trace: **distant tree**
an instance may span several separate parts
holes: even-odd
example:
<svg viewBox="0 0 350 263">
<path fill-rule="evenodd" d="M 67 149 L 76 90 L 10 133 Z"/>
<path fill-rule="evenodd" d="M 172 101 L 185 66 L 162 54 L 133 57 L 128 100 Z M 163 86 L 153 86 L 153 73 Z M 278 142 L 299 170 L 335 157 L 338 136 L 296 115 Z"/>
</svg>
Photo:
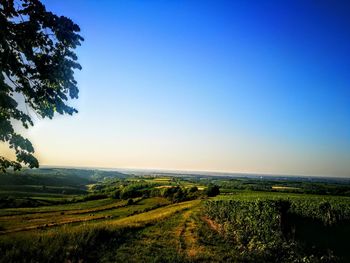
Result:
<svg viewBox="0 0 350 263">
<path fill-rule="evenodd" d="M 163 197 L 170 199 L 172 199 L 174 194 L 179 191 L 180 187 L 178 186 L 174 187 L 165 188 L 163 191 Z"/>
<path fill-rule="evenodd" d="M 184 200 L 186 196 L 185 195 L 184 191 L 179 187 L 174 189 L 176 189 L 176 191 L 172 196 L 172 202 L 179 202 L 183 201 L 183 198 Z"/>
<path fill-rule="evenodd" d="M 74 69 L 82 69 L 77 61 L 77 57 L 73 50 L 84 40 L 78 33 L 80 29 L 78 25 L 68 18 L 63 16 L 58 16 L 46 10 L 45 6 L 38 0 L 0 0 L 0 125 L 0 141 L 9 143 L 9 147 L 15 151 L 16 161 L 0 156 L 0 171 L 5 172 L 7 168 L 12 167 L 16 170 L 20 169 L 22 163 L 32 168 L 39 166 L 38 160 L 33 156 L 34 149 L 30 141 L 16 132 L 13 126 L 13 121 L 19 122 L 26 128 L 33 125 L 30 110 L 43 118 L 53 118 L 55 113 L 72 115 L 78 111 L 67 105 L 68 99 L 78 98 L 77 82 L 74 78 Z M 18 97 L 23 97 L 24 104 L 20 105 Z"/>
<path fill-rule="evenodd" d="M 116 189 L 112 194 L 112 198 L 116 199 L 120 199 L 121 191 L 120 189 Z"/>
<path fill-rule="evenodd" d="M 209 184 L 207 189 L 206 190 L 206 195 L 210 197 L 213 197 L 221 193 L 220 192 L 219 186 L 213 184 Z"/>
<path fill-rule="evenodd" d="M 196 186 L 192 186 L 189 190 L 190 193 L 193 193 L 198 191 L 198 187 Z"/>
</svg>

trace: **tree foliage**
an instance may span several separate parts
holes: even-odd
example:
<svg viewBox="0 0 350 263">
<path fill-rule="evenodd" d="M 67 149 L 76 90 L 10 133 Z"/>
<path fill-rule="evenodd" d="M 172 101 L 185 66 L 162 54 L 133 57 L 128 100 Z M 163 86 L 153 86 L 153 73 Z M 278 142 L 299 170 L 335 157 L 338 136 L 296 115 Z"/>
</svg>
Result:
<svg viewBox="0 0 350 263">
<path fill-rule="evenodd" d="M 216 196 L 221 193 L 220 192 L 219 186 L 213 184 L 209 184 L 206 190 L 206 192 L 207 196 L 212 197 Z"/>
<path fill-rule="evenodd" d="M 84 39 L 78 34 L 80 27 L 67 17 L 56 15 L 46 10 L 45 6 L 38 0 L 0 0 L 0 127 L 0 140 L 8 143 L 10 148 L 14 150 L 16 155 L 16 161 L 9 160 L 0 155 L 0 171 L 4 171 L 11 166 L 16 170 L 21 169 L 21 163 L 26 164 L 31 168 L 38 167 L 38 161 L 33 155 L 34 149 L 30 141 L 16 132 L 13 125 L 14 121 L 20 123 L 26 128 L 33 125 L 30 111 L 43 118 L 53 118 L 55 113 L 72 115 L 78 111 L 67 104 L 67 100 L 78 98 L 78 92 L 77 83 L 74 77 L 74 70 L 81 68 L 74 50 Z M 19 103 L 18 97 L 23 97 L 24 104 Z"/>
</svg>

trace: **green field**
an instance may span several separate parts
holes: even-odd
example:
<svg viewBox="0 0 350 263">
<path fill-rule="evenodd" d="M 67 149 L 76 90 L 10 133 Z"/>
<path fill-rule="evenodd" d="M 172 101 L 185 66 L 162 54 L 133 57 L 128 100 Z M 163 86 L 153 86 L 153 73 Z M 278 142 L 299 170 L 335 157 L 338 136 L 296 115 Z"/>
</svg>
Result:
<svg viewBox="0 0 350 263">
<path fill-rule="evenodd" d="M 8 190 L 12 194 L 6 197 L 6 191 L 2 191 L 2 208 L 0 214 L 0 262 L 247 262 L 347 262 L 350 258 L 347 246 L 347 240 L 350 235 L 350 196 L 299 193 L 301 187 L 292 186 L 299 192 L 271 191 L 257 191 L 226 187 L 233 182 L 228 178 L 168 177 L 121 175 L 95 179 L 96 172 L 80 180 L 79 173 L 74 170 L 74 176 L 67 170 L 60 171 L 62 182 L 67 182 L 65 175 L 77 184 L 69 184 L 71 188 L 86 188 L 86 193 L 70 195 L 63 193 L 52 196 L 49 183 L 58 185 L 49 173 L 47 181 L 40 173 L 40 184 L 45 183 L 46 187 L 37 187 L 42 193 L 28 192 L 24 197 L 20 183 Z M 215 185 L 226 184 L 225 190 L 221 195 L 211 196 L 209 189 Z M 34 174 L 30 174 L 31 180 L 36 179 Z M 28 180 L 24 174 L 22 181 Z M 247 179 L 247 183 L 251 186 L 252 182 Z M 30 202 L 23 202 L 23 200 L 35 200 Z"/>
</svg>

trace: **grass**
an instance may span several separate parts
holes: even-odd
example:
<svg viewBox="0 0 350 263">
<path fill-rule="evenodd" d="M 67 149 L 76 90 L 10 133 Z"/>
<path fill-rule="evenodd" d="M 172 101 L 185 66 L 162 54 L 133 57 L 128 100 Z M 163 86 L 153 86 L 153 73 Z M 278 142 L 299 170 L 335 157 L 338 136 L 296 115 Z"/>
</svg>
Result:
<svg viewBox="0 0 350 263">
<path fill-rule="evenodd" d="M 222 239 L 220 234 L 201 214 L 201 200 L 196 200 L 173 204 L 168 204 L 165 199 L 155 198 L 144 199 L 133 205 L 125 206 L 110 210 L 101 210 L 94 213 L 104 215 L 104 213 L 116 216 L 101 220 L 91 220 L 87 222 L 80 222 L 42 229 L 38 229 L 0 236 L 0 254 L 3 255 L 0 262 L 21 262 L 25 261 L 50 262 L 239 262 L 247 257 L 238 248 L 234 248 L 231 244 Z M 157 209 L 156 205 L 165 205 Z M 74 210 L 70 212 L 74 215 Z"/>
<path fill-rule="evenodd" d="M 121 245 L 117 246 L 114 250 L 106 252 L 103 256 L 104 262 L 183 262 L 188 261 L 184 243 L 187 242 L 188 235 L 184 239 L 184 235 L 189 233 L 186 223 L 191 214 L 195 212 L 201 202 L 197 200 L 172 205 L 135 216 L 112 222 L 111 223 L 112 226 L 132 226 L 141 228 L 132 235 Z"/>
<path fill-rule="evenodd" d="M 189 201 L 170 205 L 139 214 L 129 217 L 111 221 L 105 223 L 106 226 L 140 226 L 157 222 L 158 220 L 162 220 L 172 215 L 173 214 L 183 210 L 188 209 L 194 206 L 199 204 L 201 202 L 198 200 L 192 200 L 194 201 Z"/>
<path fill-rule="evenodd" d="M 103 203 L 99 200 L 95 201 L 93 207 L 88 207 L 92 202 L 87 202 L 81 204 L 80 209 L 68 209 L 64 207 L 67 210 L 58 210 L 60 206 L 56 206 L 56 211 L 49 211 L 38 213 L 31 212 L 26 214 L 3 216 L 0 217 L 0 225 L 1 229 L 0 234 L 5 234 L 9 233 L 42 229 L 65 224 L 76 223 L 80 223 L 97 220 L 108 220 L 116 218 L 121 218 L 146 211 L 161 206 L 169 204 L 169 201 L 163 198 L 159 198 L 151 198 L 138 201 L 135 204 L 127 206 L 127 201 L 114 201 L 113 203 L 109 203 L 105 205 L 96 206 L 97 203 Z"/>
<path fill-rule="evenodd" d="M 32 213 L 19 215 L 3 216 L 0 217 L 0 226 L 2 229 L 1 233 L 5 232 L 8 233 L 21 231 L 28 230 L 53 226 L 75 222 L 80 222 L 92 220 L 101 219 L 105 217 L 105 215 L 98 212 L 115 209 L 122 206 L 126 204 L 126 201 L 120 201 L 112 204 L 97 207 L 80 209 L 78 210 L 65 210 L 50 212 Z"/>
<path fill-rule="evenodd" d="M 32 197 L 51 198 L 49 197 L 58 198 L 67 198 L 79 196 L 76 194 L 68 194 L 56 193 L 38 192 L 18 191 L 19 190 L 16 191 L 0 189 L 0 197 L 5 198 L 10 196 L 11 197 L 27 197 L 34 198 Z"/>
<path fill-rule="evenodd" d="M 201 202 L 198 200 L 169 205 L 138 214 L 128 216 L 123 218 L 110 220 L 59 226 L 60 227 L 50 227 L 46 230 L 34 230 L 21 233 L 16 233 L 0 236 L 0 254 L 2 254 L 1 262 L 21 262 L 25 261 L 48 262 L 73 262 L 88 261 L 95 262 L 103 257 L 111 256 L 115 252 L 126 242 L 133 239 L 138 232 L 153 225 L 163 222 L 171 223 L 173 220 L 165 220 L 181 214 L 180 211 L 185 211 L 194 207 Z M 152 199 L 141 200 L 146 203 L 140 202 L 140 206 L 149 205 L 154 205 L 156 200 Z M 166 242 L 166 235 L 163 235 L 164 248 L 168 246 Z M 130 254 L 125 253 L 124 258 L 130 258 Z M 138 205 L 133 205 L 129 207 L 138 207 Z"/>
<path fill-rule="evenodd" d="M 157 224 L 146 227 L 137 232 L 119 247 L 118 247 L 106 257 L 107 261 L 112 262 L 184 262 L 184 257 L 179 252 L 179 243 L 177 237 L 177 229 L 183 218 L 183 213 L 178 213 L 162 221 L 158 222 Z"/>
<path fill-rule="evenodd" d="M 0 262 L 136 262 L 236 262 L 243 258 L 239 250 L 223 240 L 219 233 L 202 214 L 201 200 L 195 200 L 172 204 L 165 198 L 154 197 L 143 199 L 134 199 L 134 204 L 128 205 L 126 201 L 110 199 L 102 199 L 62 205 L 55 205 L 32 208 L 0 209 Z M 210 200 L 235 200 L 284 199 L 327 200 L 341 202 L 350 202 L 350 197 L 341 197 L 273 192 L 236 191 L 232 194 L 222 194 Z"/>
<path fill-rule="evenodd" d="M 124 242 L 105 252 L 101 261 L 106 262 L 231 262 L 238 258 L 227 243 L 223 241 L 219 234 L 211 229 L 206 222 L 202 220 L 200 212 L 201 211 L 200 200 L 170 206 L 152 211 L 133 218 L 128 218 L 119 221 L 115 221 L 116 224 L 123 224 L 127 222 L 135 226 L 142 227 L 137 231 L 128 236 Z M 135 220 L 140 223 L 141 216 L 144 216 L 141 225 L 133 224 Z M 160 215 L 155 222 L 153 219 L 153 215 Z M 164 217 L 164 213 L 158 213 L 162 211 L 171 212 Z M 177 210 L 184 206 L 186 209 Z M 151 224 L 144 222 L 151 222 L 157 223 Z M 179 211 L 174 213 L 174 210 Z"/>
<path fill-rule="evenodd" d="M 93 208 L 99 207 L 112 204 L 116 202 L 115 200 L 108 198 L 104 199 L 94 200 L 89 201 L 73 203 L 57 205 L 48 206 L 44 206 L 31 208 L 10 208 L 0 209 L 0 216 L 20 215 L 23 214 L 45 213 L 52 212 L 58 212 L 72 210 L 77 210 Z"/>
<path fill-rule="evenodd" d="M 302 188 L 297 187 L 283 186 L 272 186 L 271 188 L 275 190 L 299 190 Z"/>
</svg>

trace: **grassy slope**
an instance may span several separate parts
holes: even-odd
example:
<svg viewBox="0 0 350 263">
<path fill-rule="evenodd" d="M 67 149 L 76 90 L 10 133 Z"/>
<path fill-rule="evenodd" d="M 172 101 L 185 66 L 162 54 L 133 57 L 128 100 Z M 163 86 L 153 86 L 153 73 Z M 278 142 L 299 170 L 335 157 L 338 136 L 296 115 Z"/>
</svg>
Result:
<svg viewBox="0 0 350 263">
<path fill-rule="evenodd" d="M 27 227 L 32 227 L 31 230 L 13 234 L 0 235 L 0 254 L 4 252 L 4 257 L 0 262 L 21 261 L 25 258 L 30 259 L 36 258 L 40 261 L 47 261 L 58 262 L 68 260 L 75 262 L 81 260 L 95 262 L 99 261 L 110 262 L 203 262 L 223 261 L 233 262 L 239 259 L 238 252 L 223 241 L 210 223 L 203 219 L 200 214 L 200 200 L 191 201 L 169 205 L 164 198 L 150 198 L 133 205 L 125 206 L 125 201 L 117 201 L 109 199 L 89 201 L 82 203 L 35 208 L 5 209 L 0 210 L 0 225 L 5 230 L 14 230 L 18 228 L 23 230 Z M 349 202 L 350 198 L 344 197 L 323 196 L 283 193 L 255 192 L 243 191 L 236 194 L 219 196 L 213 199 L 230 199 L 247 200 L 283 198 L 317 200 L 321 199 L 345 202 Z M 160 205 L 167 205 L 163 207 L 155 208 Z M 44 224 L 48 225 L 44 228 L 40 228 Z M 57 223 L 51 225 L 52 220 Z"/>
<path fill-rule="evenodd" d="M 98 207 L 112 204 L 116 201 L 115 200 L 108 198 L 106 199 L 94 200 L 83 202 L 74 203 L 57 205 L 45 206 L 30 208 L 10 208 L 0 209 L 0 216 L 7 216 L 14 215 L 29 214 L 54 212 L 58 212 L 70 210 L 79 210 L 93 208 L 98 208 Z"/>
<path fill-rule="evenodd" d="M 201 201 L 196 200 L 165 206 L 140 214 L 133 215 L 119 219 L 114 219 L 103 221 L 97 221 L 87 224 L 66 225 L 58 227 L 50 227 L 44 231 L 27 231 L 20 233 L 9 234 L 0 236 L 0 252 L 3 256 L 0 260 L 0 262 L 23 262 L 25 258 L 27 261 L 34 260 L 41 262 L 54 262 L 71 261 L 76 262 L 82 259 L 93 262 L 100 261 L 102 257 L 114 257 L 120 246 L 134 238 L 136 233 L 141 230 L 162 222 L 172 223 L 171 217 L 182 216 L 181 211 L 185 211 L 197 206 Z M 167 239 L 163 239 L 164 243 L 164 247 L 168 247 Z M 125 254 L 128 258 L 131 254 Z M 165 232 L 162 236 L 166 237 Z M 144 256 L 150 256 L 148 253 Z"/>
<path fill-rule="evenodd" d="M 129 236 L 123 243 L 116 246 L 105 251 L 102 256 L 102 261 L 107 262 L 220 262 L 231 262 L 237 260 L 237 255 L 232 250 L 227 243 L 223 242 L 217 232 L 210 228 L 207 222 L 203 220 L 200 213 L 201 209 L 200 203 L 192 203 L 190 207 L 178 213 L 174 213 L 165 220 L 160 220 L 155 224 L 147 225 Z"/>
<path fill-rule="evenodd" d="M 120 218 L 134 214 L 143 212 L 146 209 L 151 209 L 160 206 L 165 205 L 169 203 L 165 198 L 150 198 L 148 199 L 141 200 L 130 206 L 126 206 L 126 201 L 104 200 L 105 204 L 103 206 L 102 200 L 81 203 L 79 207 L 74 204 L 63 206 L 52 206 L 46 211 L 41 211 L 37 213 L 32 212 L 37 211 L 39 210 L 34 208 L 28 209 L 21 208 L 28 213 L 17 215 L 6 215 L 0 216 L 0 234 L 39 229 L 65 224 L 100 220 Z"/>
</svg>

